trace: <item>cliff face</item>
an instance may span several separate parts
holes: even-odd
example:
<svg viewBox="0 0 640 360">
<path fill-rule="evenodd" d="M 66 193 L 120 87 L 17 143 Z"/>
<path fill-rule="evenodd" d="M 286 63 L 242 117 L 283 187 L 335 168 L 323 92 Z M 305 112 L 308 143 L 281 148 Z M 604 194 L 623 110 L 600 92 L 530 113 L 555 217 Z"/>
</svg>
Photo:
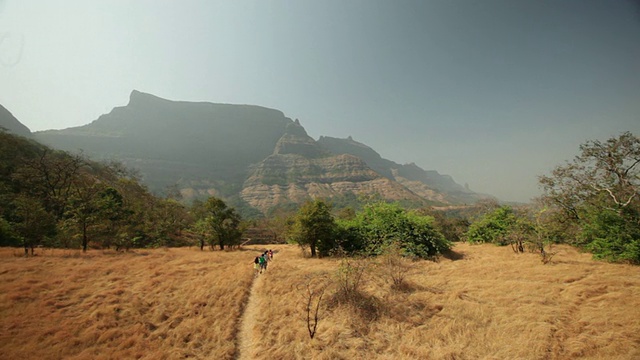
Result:
<svg viewBox="0 0 640 360">
<path fill-rule="evenodd" d="M 312 198 L 344 198 L 354 202 L 358 195 L 373 195 L 419 206 L 429 204 L 447 204 L 474 195 L 449 178 L 434 171 L 425 171 L 414 165 L 401 165 L 383 158 L 370 147 L 352 140 L 323 137 L 316 141 L 308 135 L 300 123 L 285 117 L 282 112 L 258 106 L 218 104 L 202 102 L 171 101 L 133 90 L 127 106 L 117 107 L 88 125 L 62 130 L 54 130 L 34 133 L 36 139 L 55 148 L 71 151 L 83 150 L 85 154 L 96 159 L 116 159 L 140 171 L 143 180 L 152 191 L 161 192 L 169 186 L 176 184 L 186 199 L 218 196 L 232 201 L 232 205 L 250 206 L 265 213 L 274 207 L 299 203 Z M 463 195 L 456 198 L 451 195 L 456 191 Z"/>
<path fill-rule="evenodd" d="M 274 153 L 259 163 L 252 166 L 241 192 L 241 198 L 247 203 L 264 212 L 274 207 L 290 203 L 301 203 L 312 198 L 333 198 L 343 196 L 352 196 L 377 194 L 386 199 L 422 202 L 421 198 L 394 181 L 386 178 L 370 168 L 361 158 L 348 154 L 332 154 L 307 135 L 303 127 L 297 121 L 286 126 L 285 133 L 278 141 Z"/>
<path fill-rule="evenodd" d="M 300 155 L 309 158 L 315 158 L 329 155 L 329 153 L 320 147 L 315 140 L 308 136 L 305 129 L 300 124 L 298 120 L 293 123 L 286 124 L 285 132 L 276 144 L 273 154 L 276 155 L 282 155 L 291 154 Z"/>
</svg>

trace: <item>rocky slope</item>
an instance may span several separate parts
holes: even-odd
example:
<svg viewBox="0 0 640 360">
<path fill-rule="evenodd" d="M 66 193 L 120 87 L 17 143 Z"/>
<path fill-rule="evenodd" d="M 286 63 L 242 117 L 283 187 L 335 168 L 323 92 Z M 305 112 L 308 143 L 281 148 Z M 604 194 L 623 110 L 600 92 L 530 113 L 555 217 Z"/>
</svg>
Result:
<svg viewBox="0 0 640 360">
<path fill-rule="evenodd" d="M 291 203 L 300 203 L 311 198 L 355 197 L 362 195 L 378 194 L 385 199 L 416 203 L 417 204 L 425 203 L 423 199 L 398 183 L 381 175 L 369 167 L 361 158 L 348 154 L 333 154 L 327 151 L 311 138 L 307 134 L 300 124 L 296 122 L 287 126 L 285 133 L 278 142 L 273 154 L 251 168 L 249 175 L 244 184 L 241 196 L 244 201 L 263 212 L 280 205 Z"/>
</svg>

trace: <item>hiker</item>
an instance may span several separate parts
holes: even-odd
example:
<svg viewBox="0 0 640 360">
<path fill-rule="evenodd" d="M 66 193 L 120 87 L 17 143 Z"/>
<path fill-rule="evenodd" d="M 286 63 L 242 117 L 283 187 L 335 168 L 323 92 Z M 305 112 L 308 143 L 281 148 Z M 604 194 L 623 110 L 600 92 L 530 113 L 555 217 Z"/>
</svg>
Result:
<svg viewBox="0 0 640 360">
<path fill-rule="evenodd" d="M 260 272 L 261 273 L 264 271 L 262 270 L 266 271 L 266 260 L 263 253 L 263 255 L 262 255 L 258 257 Z"/>
<path fill-rule="evenodd" d="M 270 248 L 268 251 L 268 256 L 270 261 L 273 260 L 273 252 Z"/>
<path fill-rule="evenodd" d="M 268 252 L 269 251 L 265 251 L 262 256 L 264 259 L 264 269 L 266 272 L 267 268 L 269 259 Z"/>
<path fill-rule="evenodd" d="M 256 256 L 254 260 L 254 267 L 256 275 L 259 273 L 261 268 L 260 263 L 260 256 Z"/>
</svg>

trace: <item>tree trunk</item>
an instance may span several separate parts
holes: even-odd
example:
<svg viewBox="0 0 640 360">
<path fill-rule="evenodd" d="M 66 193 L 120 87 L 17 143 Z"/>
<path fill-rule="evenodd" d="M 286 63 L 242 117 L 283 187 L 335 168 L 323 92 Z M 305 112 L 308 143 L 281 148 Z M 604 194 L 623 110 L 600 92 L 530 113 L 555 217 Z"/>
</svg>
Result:
<svg viewBox="0 0 640 360">
<path fill-rule="evenodd" d="M 310 243 L 311 257 L 316 257 L 316 243 L 317 242 L 313 241 Z"/>
<path fill-rule="evenodd" d="M 86 252 L 87 250 L 88 244 L 87 231 L 87 227 L 86 223 L 84 223 L 82 228 L 83 230 L 83 238 L 82 240 L 83 252 Z"/>
</svg>

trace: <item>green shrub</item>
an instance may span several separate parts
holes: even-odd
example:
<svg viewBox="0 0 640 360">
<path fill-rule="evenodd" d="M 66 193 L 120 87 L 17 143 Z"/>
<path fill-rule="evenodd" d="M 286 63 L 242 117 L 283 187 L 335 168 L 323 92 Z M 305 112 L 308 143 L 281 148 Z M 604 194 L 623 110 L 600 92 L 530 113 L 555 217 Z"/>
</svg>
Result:
<svg viewBox="0 0 640 360">
<path fill-rule="evenodd" d="M 609 210 L 604 210 L 590 213 L 579 237 L 586 243 L 586 249 L 592 252 L 595 258 L 616 262 L 627 262 L 635 264 L 640 264 L 640 227 L 637 222 L 628 221 L 619 213 Z"/>
<path fill-rule="evenodd" d="M 507 238 L 510 228 L 516 224 L 516 218 L 512 209 L 507 206 L 503 206 L 487 214 L 470 225 L 469 229 L 466 234 L 467 241 L 471 243 L 493 243 L 499 245 L 507 245 L 509 242 Z"/>
<path fill-rule="evenodd" d="M 365 206 L 363 210 L 356 215 L 355 219 L 340 221 L 339 239 L 338 243 L 346 252 L 361 252 L 367 255 L 380 255 L 393 242 L 397 241 L 405 255 L 427 259 L 435 257 L 449 249 L 451 245 L 435 227 L 433 217 L 421 215 L 415 212 L 408 212 L 396 204 L 377 202 Z"/>
</svg>

